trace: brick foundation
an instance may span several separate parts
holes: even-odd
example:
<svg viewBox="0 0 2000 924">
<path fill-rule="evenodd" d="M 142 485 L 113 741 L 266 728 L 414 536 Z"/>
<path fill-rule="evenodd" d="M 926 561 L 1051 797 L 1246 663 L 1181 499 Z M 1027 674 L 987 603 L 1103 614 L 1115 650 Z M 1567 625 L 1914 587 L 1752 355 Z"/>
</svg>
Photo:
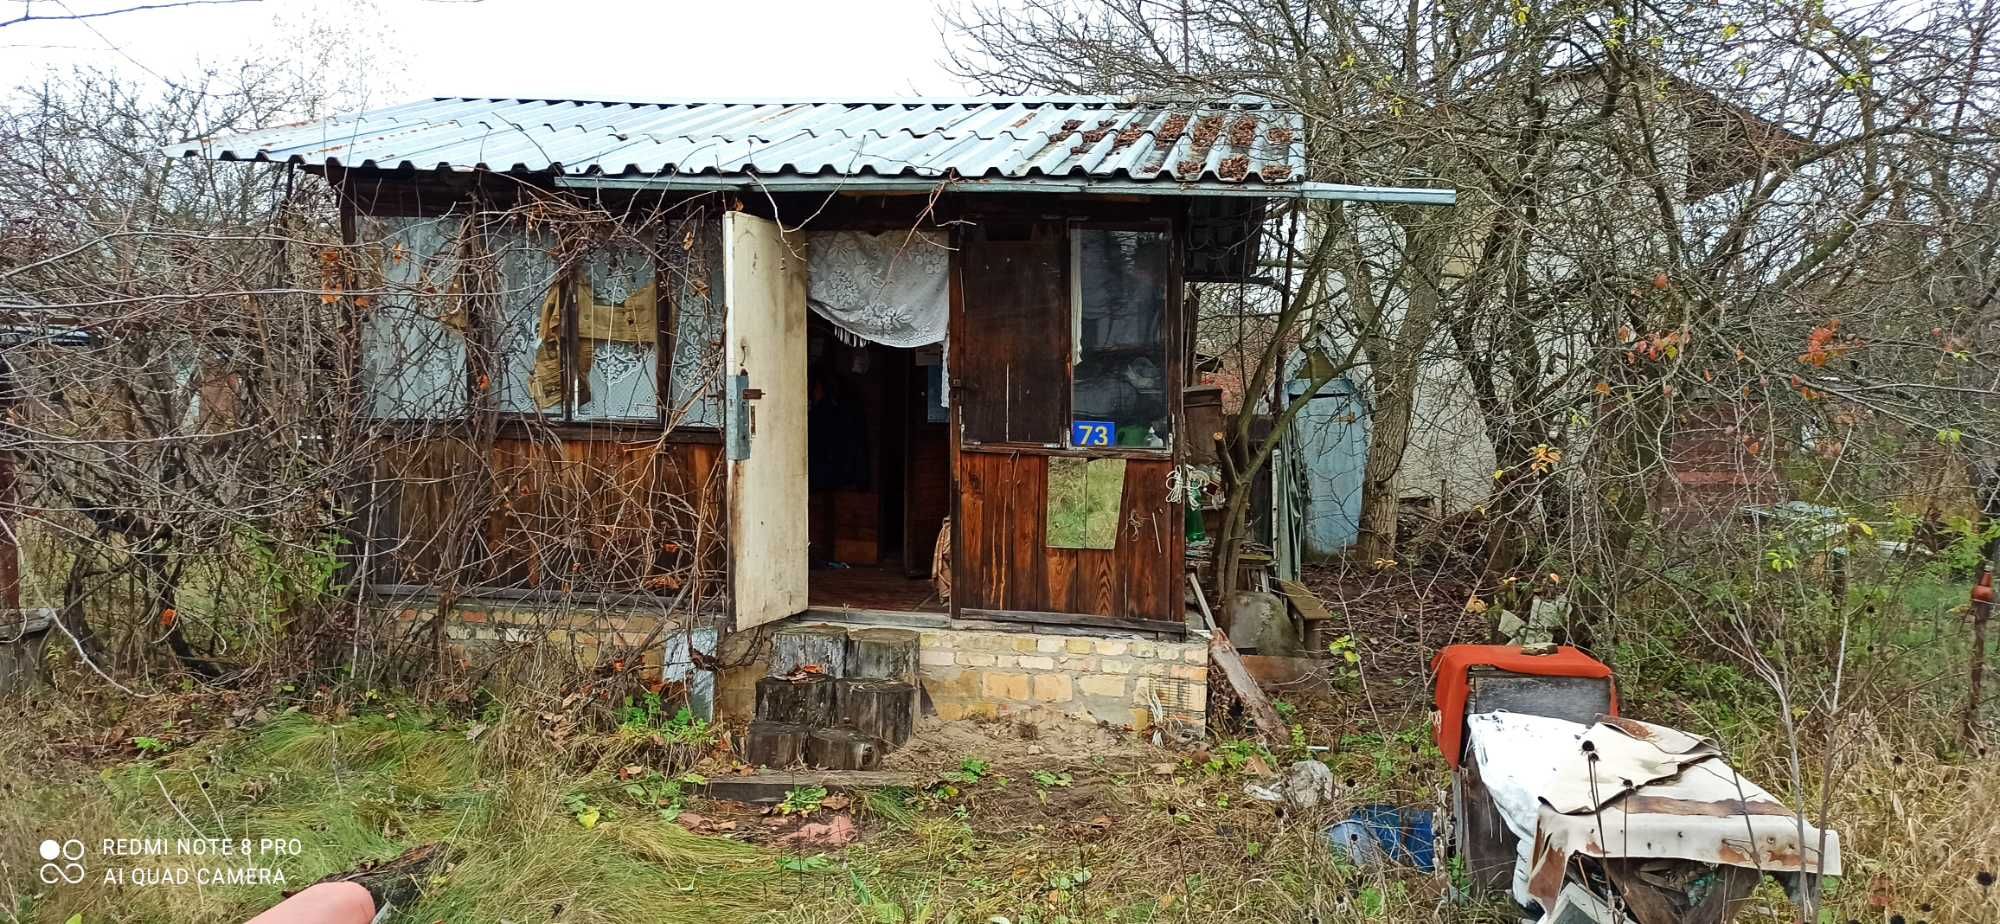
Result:
<svg viewBox="0 0 2000 924">
<path fill-rule="evenodd" d="M 1207 693 L 1207 648 L 1205 642 L 968 629 L 920 627 L 919 679 L 938 719 L 1080 720 L 1136 729 L 1150 728 L 1156 716 L 1181 726 L 1199 728 L 1204 724 Z M 446 631 L 455 653 L 469 666 L 477 649 L 498 645 L 542 643 L 570 652 L 580 663 L 592 666 L 615 650 L 639 645 L 660 623 L 656 615 L 619 610 L 575 607 L 556 613 L 529 604 L 462 603 Z M 761 636 L 753 632 L 726 635 L 722 660 L 744 666 L 724 672 L 718 684 L 714 674 L 693 670 L 685 651 L 689 633 L 670 627 L 660 633 L 667 641 L 641 654 L 643 668 L 663 670 L 669 679 L 689 681 L 695 699 L 721 717 L 747 720 L 752 710 L 755 680 L 766 672 L 765 653 L 728 649 Z M 694 630 L 695 645 L 712 651 L 714 630 Z M 430 618 L 427 609 L 402 608 L 398 615 L 406 622 Z"/>
<path fill-rule="evenodd" d="M 588 669 L 622 653 L 635 652 L 639 660 L 630 666 L 646 676 L 659 674 L 669 681 L 688 683 L 689 704 L 697 715 L 712 716 L 716 677 L 710 672 L 695 670 L 687 649 L 691 637 L 696 648 L 712 652 L 717 634 L 712 628 L 684 629 L 677 620 L 664 620 L 656 614 L 613 608 L 466 601 L 459 604 L 445 626 L 449 651 L 462 669 L 471 669 L 499 646 L 544 645 Z M 429 619 L 434 611 L 428 608 L 403 607 L 397 610 L 398 619 L 408 624 Z M 641 647 L 657 631 L 654 645 Z"/>
<path fill-rule="evenodd" d="M 1142 730 L 1152 725 L 1156 700 L 1161 718 L 1184 727 L 1201 727 L 1205 721 L 1207 681 L 1207 647 L 1202 641 L 1172 641 L 964 629 L 920 628 L 919 680 L 937 717 L 944 720 L 1009 718 L 1098 722 Z M 760 657 L 755 664 L 727 673 L 719 690 L 718 708 L 722 716 L 747 719 L 753 709 L 754 683 L 766 670 Z"/>
<path fill-rule="evenodd" d="M 1199 727 L 1205 718 L 1207 651 L 1204 643 L 961 630 L 926 630 L 921 633 L 920 670 L 922 683 L 940 719 L 1044 716 L 1083 719 L 1143 730 L 1153 722 L 1153 702 L 1157 700 L 1162 718 Z"/>
</svg>

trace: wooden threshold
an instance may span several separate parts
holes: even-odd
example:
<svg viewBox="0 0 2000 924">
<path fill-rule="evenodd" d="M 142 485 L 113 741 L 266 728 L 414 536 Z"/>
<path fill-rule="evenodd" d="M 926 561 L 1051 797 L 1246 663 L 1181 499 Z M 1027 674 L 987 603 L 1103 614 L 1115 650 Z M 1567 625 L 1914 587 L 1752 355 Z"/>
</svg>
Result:
<svg viewBox="0 0 2000 924">
<path fill-rule="evenodd" d="M 961 608 L 960 613 L 967 617 L 1006 623 L 1022 623 L 1043 626 L 1062 626 L 1085 629 L 1094 628 L 1106 628 L 1145 632 L 1172 637 L 1180 637 L 1186 634 L 1185 623 L 1144 620 L 1135 620 L 1091 615 L 1034 611 Z"/>
<path fill-rule="evenodd" d="M 1022 634 L 1034 633 L 1083 637 L 1103 637 L 1108 630 L 1139 633 L 1149 638 L 1164 640 L 1177 640 L 1185 637 L 1185 626 L 1180 624 L 1111 619 L 1068 614 L 964 608 L 960 618 L 952 618 L 943 613 L 812 607 L 795 616 L 794 620 L 951 631 L 982 631 Z"/>
<path fill-rule="evenodd" d="M 702 790 L 707 798 L 763 804 L 783 803 L 789 791 L 801 788 L 822 787 L 829 791 L 893 787 L 919 787 L 930 781 L 915 772 L 903 771 L 817 770 L 800 768 L 795 770 L 759 769 L 753 773 L 712 777 Z"/>
</svg>

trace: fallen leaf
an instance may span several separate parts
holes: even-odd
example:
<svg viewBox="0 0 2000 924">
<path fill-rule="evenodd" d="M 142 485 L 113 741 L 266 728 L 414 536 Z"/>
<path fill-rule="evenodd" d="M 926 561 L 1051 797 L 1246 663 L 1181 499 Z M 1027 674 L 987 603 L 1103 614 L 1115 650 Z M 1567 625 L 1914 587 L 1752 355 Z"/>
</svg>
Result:
<svg viewBox="0 0 2000 924">
<path fill-rule="evenodd" d="M 1157 763 L 1150 766 L 1150 771 L 1153 775 L 1162 776 L 1170 776 L 1174 773 L 1175 765 L 1171 763 Z"/>
<path fill-rule="evenodd" d="M 806 824 L 797 830 L 778 839 L 779 844 L 791 846 L 814 846 L 834 848 L 843 847 L 853 840 L 858 832 L 850 816 L 840 815 L 827 822 Z"/>
<path fill-rule="evenodd" d="M 844 810 L 851 806 L 852 798 L 843 794 L 836 794 L 827 797 L 820 802 L 821 808 L 829 811 L 836 812 Z"/>
<path fill-rule="evenodd" d="M 1243 773 L 1251 776 L 1266 777 L 1273 776 L 1274 772 L 1260 756 L 1252 755 L 1247 758 L 1243 767 Z"/>
</svg>

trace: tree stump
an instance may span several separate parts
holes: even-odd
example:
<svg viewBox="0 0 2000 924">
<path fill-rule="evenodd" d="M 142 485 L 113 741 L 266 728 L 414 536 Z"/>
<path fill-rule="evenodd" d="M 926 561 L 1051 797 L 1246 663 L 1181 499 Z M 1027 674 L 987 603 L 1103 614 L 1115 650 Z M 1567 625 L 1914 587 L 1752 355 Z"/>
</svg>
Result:
<svg viewBox="0 0 2000 924">
<path fill-rule="evenodd" d="M 821 729 L 810 732 L 805 742 L 805 762 L 811 767 L 829 770 L 872 770 L 878 767 L 885 748 L 882 741 L 850 729 Z"/>
<path fill-rule="evenodd" d="M 755 720 L 803 726 L 809 728 L 829 727 L 835 724 L 836 681 L 824 675 L 809 675 L 795 680 L 773 677 L 760 678 L 756 684 L 755 701 Z"/>
<path fill-rule="evenodd" d="M 797 765 L 803 760 L 805 745 L 810 733 L 804 726 L 776 722 L 754 721 L 750 724 L 743 751 L 744 762 L 755 766 L 783 769 Z"/>
<path fill-rule="evenodd" d="M 913 685 L 917 682 L 920 635 L 914 631 L 888 628 L 854 630 L 848 634 L 844 679 L 893 681 Z"/>
<path fill-rule="evenodd" d="M 845 676 L 847 632 L 842 627 L 826 625 L 805 625 L 786 629 L 773 635 L 769 675 L 775 677 L 789 676 L 810 665 L 815 665 L 828 677 L 837 678 Z"/>
<path fill-rule="evenodd" d="M 912 735 L 917 704 L 916 689 L 911 683 L 880 680 L 847 679 L 838 682 L 839 692 L 836 698 L 836 714 L 841 726 L 882 741 L 890 748 L 898 747 L 907 742 Z"/>
</svg>

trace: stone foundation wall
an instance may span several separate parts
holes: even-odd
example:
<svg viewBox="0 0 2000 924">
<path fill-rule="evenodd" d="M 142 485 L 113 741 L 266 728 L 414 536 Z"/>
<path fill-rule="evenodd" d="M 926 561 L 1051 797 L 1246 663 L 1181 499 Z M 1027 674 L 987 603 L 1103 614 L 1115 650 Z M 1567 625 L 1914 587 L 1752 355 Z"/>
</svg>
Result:
<svg viewBox="0 0 2000 924">
<path fill-rule="evenodd" d="M 1158 641 L 1134 638 L 930 628 L 920 628 L 919 679 L 929 707 L 940 720 L 985 719 L 1062 720 L 1096 722 L 1142 730 L 1152 726 L 1156 701 L 1160 718 L 1183 727 L 1202 728 L 1206 719 L 1207 647 L 1203 641 Z M 754 708 L 754 684 L 767 671 L 762 656 L 742 668 L 726 672 L 717 695 L 719 715 L 748 721 Z M 742 662 L 725 650 L 725 660 Z"/>
<path fill-rule="evenodd" d="M 638 648 L 662 623 L 653 615 L 626 610 L 567 607 L 560 611 L 534 605 L 467 602 L 459 604 L 445 626 L 447 638 L 460 650 L 485 644 L 517 644 L 547 642 L 570 650 L 583 666 L 595 666 L 601 659 Z M 404 607 L 397 614 L 404 624 L 427 621 L 434 614 L 432 609 Z M 653 670 L 661 667 L 663 651 L 658 645 L 639 653 L 643 666 Z"/>
<path fill-rule="evenodd" d="M 715 648 L 716 631 L 707 628 L 685 629 L 680 621 L 628 609 L 466 600 L 457 605 L 446 623 L 447 650 L 462 670 L 485 664 L 490 656 L 511 646 L 536 646 L 555 657 L 565 657 L 583 668 L 594 668 L 613 658 L 626 657 L 635 659 L 625 666 L 642 677 L 660 677 L 671 682 L 686 683 L 689 704 L 698 716 L 712 717 L 716 675 L 695 669 L 688 651 L 690 638 L 696 648 L 708 653 Z M 398 618 L 406 624 L 427 621 L 433 614 L 433 609 L 407 606 L 396 609 Z"/>
<path fill-rule="evenodd" d="M 1205 723 L 1208 667 L 1206 642 L 966 629 L 920 628 L 919 673 L 928 703 L 939 719 L 1079 720 L 1145 730 L 1158 718 L 1197 729 Z M 480 649 L 540 642 L 567 651 L 587 667 L 639 645 L 660 625 L 658 616 L 626 610 L 573 607 L 557 612 L 527 604 L 462 602 L 446 630 L 453 652 L 469 667 Z M 690 684 L 690 697 L 722 718 L 748 720 L 753 709 L 755 681 L 766 672 L 765 652 L 744 652 L 737 645 L 767 636 L 737 632 L 724 637 L 721 660 L 743 666 L 725 671 L 718 684 L 715 674 L 694 669 L 687 654 L 689 632 L 670 626 L 660 632 L 665 641 L 639 652 L 637 668 Z M 716 632 L 699 628 L 692 633 L 696 648 L 715 651 Z M 406 623 L 429 619 L 429 609 L 404 606 L 397 613 Z"/>
<path fill-rule="evenodd" d="M 1156 700 L 1161 718 L 1199 728 L 1205 721 L 1207 681 L 1207 645 L 1201 641 L 1175 642 L 1137 639 L 957 630 L 925 630 L 921 632 L 920 669 L 923 685 L 941 719 L 1053 716 L 1102 722 L 1142 730 L 1152 725 Z"/>
</svg>

